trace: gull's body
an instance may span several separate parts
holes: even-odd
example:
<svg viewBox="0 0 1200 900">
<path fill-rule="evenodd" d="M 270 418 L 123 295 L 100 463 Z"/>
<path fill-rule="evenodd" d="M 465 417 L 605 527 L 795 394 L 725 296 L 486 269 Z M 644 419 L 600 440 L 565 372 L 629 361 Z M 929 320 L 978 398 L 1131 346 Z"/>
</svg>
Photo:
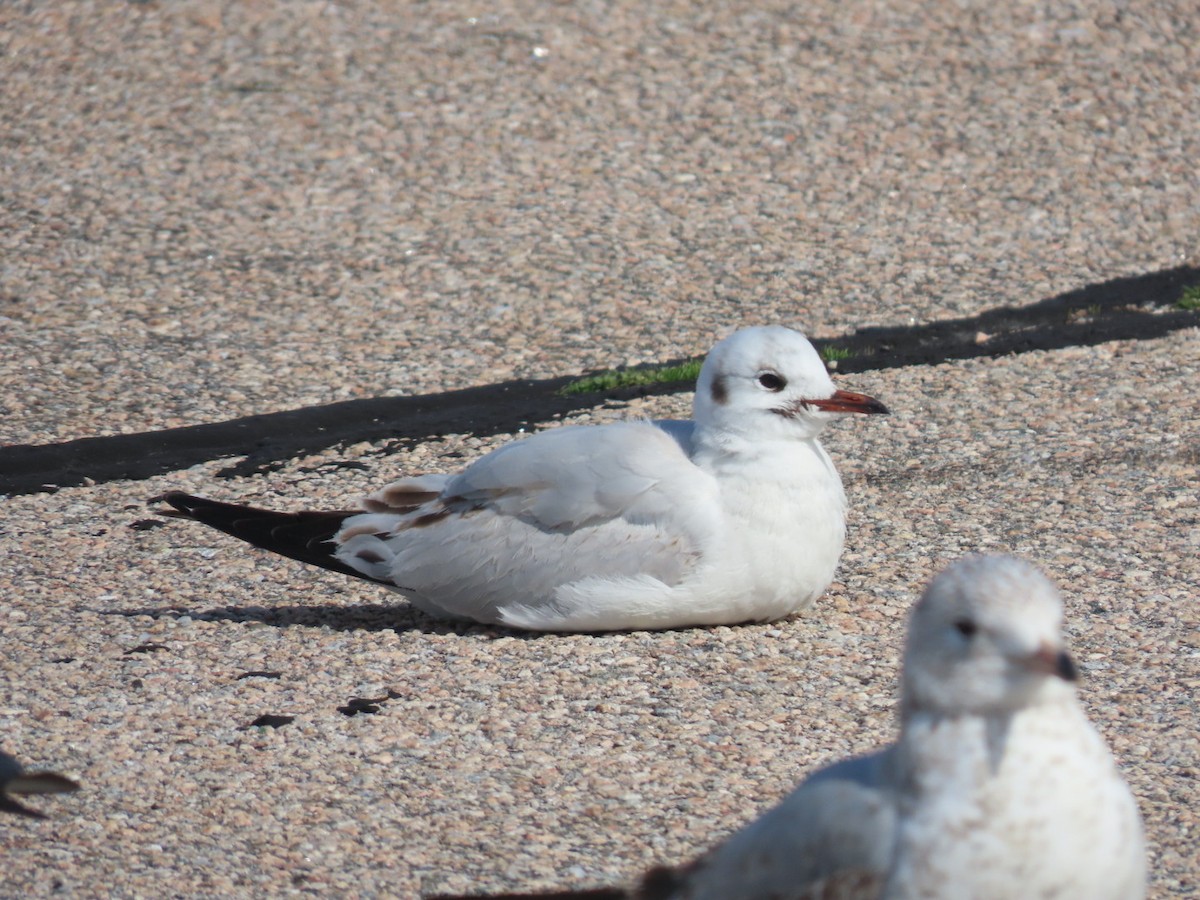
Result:
<svg viewBox="0 0 1200 900">
<path fill-rule="evenodd" d="M 648 629 L 773 620 L 811 605 L 832 580 L 845 534 L 845 501 L 840 478 L 817 438 L 827 421 L 843 412 L 886 413 L 872 398 L 835 389 L 818 355 L 803 335 L 784 327 L 742 329 L 712 349 L 698 379 L 693 421 L 635 422 L 556 428 L 499 448 L 454 475 L 424 475 L 398 481 L 366 498 L 363 512 L 277 514 L 173 493 L 164 498 L 182 513 L 275 552 L 385 584 L 433 616 L 549 631 Z"/>
<path fill-rule="evenodd" d="M 27 772 L 17 759 L 4 751 L 0 751 L 0 811 L 14 813 L 27 818 L 44 818 L 43 814 L 27 807 L 16 801 L 10 794 L 29 795 L 71 792 L 78 789 L 78 784 L 70 779 L 53 772 Z"/>
<path fill-rule="evenodd" d="M 1136 900 L 1145 896 L 1146 864 L 1141 822 L 1136 805 L 1105 743 L 1087 719 L 1072 688 L 1076 668 L 1061 644 L 1061 600 L 1052 585 L 1033 567 L 1008 557 L 969 557 L 937 577 L 913 612 L 905 656 L 900 737 L 895 743 L 869 755 L 837 763 L 812 775 L 779 805 L 685 868 L 655 871 L 634 889 L 593 895 L 636 900 L 910 900 L 914 898 Z M 495 895 L 512 898 L 594 896 L 567 892 L 544 895 Z"/>
</svg>

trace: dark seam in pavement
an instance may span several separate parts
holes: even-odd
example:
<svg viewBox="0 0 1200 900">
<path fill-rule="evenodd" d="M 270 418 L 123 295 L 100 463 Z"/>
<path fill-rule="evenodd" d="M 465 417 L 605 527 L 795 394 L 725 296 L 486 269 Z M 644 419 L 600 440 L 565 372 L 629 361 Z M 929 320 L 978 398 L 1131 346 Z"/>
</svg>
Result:
<svg viewBox="0 0 1200 900">
<path fill-rule="evenodd" d="M 469 433 L 482 437 L 511 432 L 527 425 L 600 405 L 605 400 L 690 391 L 694 385 L 681 383 L 657 385 L 564 397 L 557 392 L 575 378 L 564 377 L 544 380 L 522 380 L 412 397 L 387 397 L 356 400 L 187 427 L 134 434 L 85 438 L 54 444 L 0 446 L 0 494 L 24 494 L 89 483 L 148 478 L 216 459 L 239 456 L 244 460 L 219 472 L 224 477 L 241 477 L 275 469 L 288 460 L 342 444 L 370 441 L 431 439 L 447 433 Z M 819 350 L 831 344 L 850 353 L 836 369 L 844 374 L 1093 344 L 1125 339 L 1150 339 L 1200 324 L 1200 313 L 1172 308 L 1184 288 L 1200 282 L 1199 268 L 1184 266 L 1145 275 L 1117 279 L 1069 292 L 1025 307 L 1001 307 L 975 316 L 907 327 L 867 328 L 837 340 L 813 340 Z"/>
</svg>

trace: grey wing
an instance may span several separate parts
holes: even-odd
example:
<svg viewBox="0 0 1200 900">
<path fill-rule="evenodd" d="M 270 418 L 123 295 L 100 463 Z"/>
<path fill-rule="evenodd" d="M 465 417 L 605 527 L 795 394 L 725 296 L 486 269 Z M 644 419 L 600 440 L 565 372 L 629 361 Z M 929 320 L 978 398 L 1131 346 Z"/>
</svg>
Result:
<svg viewBox="0 0 1200 900">
<path fill-rule="evenodd" d="M 696 565 L 723 525 L 715 479 L 693 465 L 672 437 L 649 423 L 630 422 L 604 426 L 559 428 L 504 446 L 453 477 L 400 482 L 367 499 L 368 513 L 347 519 L 337 537 L 339 560 L 378 580 L 391 580 L 426 611 L 481 621 L 504 621 L 498 607 L 515 602 L 542 608 L 552 607 L 560 587 L 599 578 L 611 582 L 627 578 L 649 592 L 679 583 Z"/>
<path fill-rule="evenodd" d="M 442 497 L 482 505 L 506 515 L 522 517 L 546 529 L 574 528 L 619 519 L 637 523 L 656 523 L 685 530 L 695 503 L 706 504 L 716 499 L 716 484 L 696 467 L 675 437 L 653 423 L 632 421 L 599 426 L 567 426 L 506 445 L 477 461 L 448 483 Z"/>
<path fill-rule="evenodd" d="M 694 451 L 693 437 L 695 429 L 695 422 L 691 420 L 654 420 L 653 425 L 672 437 L 680 447 L 683 452 L 690 458 Z"/>
<path fill-rule="evenodd" d="M 810 898 L 876 898 L 880 893 L 890 864 L 897 820 L 893 795 L 887 785 L 885 770 L 891 749 L 837 763 L 814 774 L 771 810 L 736 833 L 729 840 L 675 874 L 670 890 L 657 895 L 681 900 L 806 900 Z"/>
</svg>

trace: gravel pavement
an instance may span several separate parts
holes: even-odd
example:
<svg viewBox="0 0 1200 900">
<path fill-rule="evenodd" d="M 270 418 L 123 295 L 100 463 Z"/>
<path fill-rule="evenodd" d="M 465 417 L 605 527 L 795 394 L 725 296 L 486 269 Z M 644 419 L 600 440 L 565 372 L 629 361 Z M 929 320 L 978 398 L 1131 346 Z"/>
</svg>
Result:
<svg viewBox="0 0 1200 900">
<path fill-rule="evenodd" d="M 0 745 L 30 767 L 55 769 L 83 784 L 78 794 L 31 799 L 49 819 L 3 821 L 4 897 L 417 897 L 421 892 L 604 884 L 700 851 L 775 801 L 815 766 L 884 741 L 894 730 L 897 665 L 907 610 L 930 574 L 969 550 L 1018 552 L 1063 585 L 1084 703 L 1121 763 L 1146 817 L 1154 897 L 1200 896 L 1200 488 L 1200 316 L 1172 306 L 1200 276 L 1200 19 L 1191 2 L 987 4 L 972 1 L 658 3 L 61 2 L 0 4 L 0 445 L 0 467 L 82 438 L 111 437 L 93 448 L 155 447 L 155 432 L 374 398 L 437 397 L 466 387 L 534 384 L 599 368 L 689 357 L 740 325 L 781 322 L 834 342 L 889 338 L 840 363 L 839 385 L 880 397 L 895 415 L 836 424 L 825 441 L 846 479 L 851 529 L 837 582 L 809 613 L 770 625 L 597 636 L 542 636 L 437 625 L 381 589 L 262 554 L 193 523 L 163 520 L 146 501 L 170 488 L 283 508 L 340 507 L 399 473 L 453 470 L 527 427 L 688 413 L 689 393 L 606 396 L 532 413 L 500 403 L 488 429 L 447 405 L 441 423 L 369 421 L 329 442 L 294 434 L 294 456 L 245 460 L 235 445 L 138 479 L 46 477 L 0 500 Z M 981 352 L 916 362 L 902 353 L 940 322 Z M 1001 332 L 1020 319 L 1041 349 L 1010 354 Z M 1062 310 L 1061 320 L 1021 320 L 1033 308 Z"/>
</svg>

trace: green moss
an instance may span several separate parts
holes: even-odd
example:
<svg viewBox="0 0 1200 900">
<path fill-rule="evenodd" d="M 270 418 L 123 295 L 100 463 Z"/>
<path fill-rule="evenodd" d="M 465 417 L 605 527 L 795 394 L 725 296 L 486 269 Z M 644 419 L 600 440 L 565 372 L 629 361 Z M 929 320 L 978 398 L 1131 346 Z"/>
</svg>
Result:
<svg viewBox="0 0 1200 900">
<path fill-rule="evenodd" d="M 827 362 L 847 359 L 854 355 L 852 351 L 846 348 L 842 348 L 832 345 L 827 345 L 821 351 L 821 357 Z"/>
<path fill-rule="evenodd" d="M 1177 307 L 1186 310 L 1195 310 L 1200 309 L 1200 284 L 1196 284 L 1185 288 L 1176 304 Z"/>
<path fill-rule="evenodd" d="M 582 378 L 568 384 L 558 392 L 563 395 L 571 395 L 603 392 L 621 388 L 633 387 L 650 384 L 666 384 L 682 382 L 694 382 L 698 376 L 702 362 L 700 357 L 678 365 L 620 370 L 611 370 Z"/>
</svg>

